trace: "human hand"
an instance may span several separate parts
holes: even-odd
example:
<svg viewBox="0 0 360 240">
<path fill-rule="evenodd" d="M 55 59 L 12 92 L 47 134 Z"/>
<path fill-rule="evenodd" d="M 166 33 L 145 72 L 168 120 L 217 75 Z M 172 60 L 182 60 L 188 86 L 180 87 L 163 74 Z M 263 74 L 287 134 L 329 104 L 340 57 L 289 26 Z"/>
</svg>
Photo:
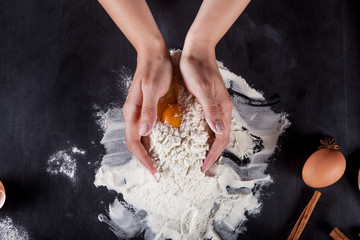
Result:
<svg viewBox="0 0 360 240">
<path fill-rule="evenodd" d="M 141 141 L 141 137 L 149 134 L 157 119 L 157 105 L 160 97 L 166 94 L 170 85 L 172 77 L 172 63 L 167 46 L 160 49 L 162 50 L 155 49 L 138 51 L 137 66 L 129 92 L 125 103 L 123 109 L 125 120 L 126 143 L 128 148 L 136 157 L 150 172 L 152 174 L 156 174 L 156 169 L 152 160 L 148 154 Z"/>
<path fill-rule="evenodd" d="M 186 86 L 189 92 L 195 96 L 203 107 L 205 118 L 210 127 L 215 134 L 216 138 L 207 156 L 204 161 L 201 171 L 204 172 L 211 167 L 229 143 L 230 130 L 233 104 L 219 71 L 216 63 L 215 50 L 215 45 L 205 42 L 198 42 L 189 40 L 185 42 L 180 61 L 180 69 Z"/>
</svg>

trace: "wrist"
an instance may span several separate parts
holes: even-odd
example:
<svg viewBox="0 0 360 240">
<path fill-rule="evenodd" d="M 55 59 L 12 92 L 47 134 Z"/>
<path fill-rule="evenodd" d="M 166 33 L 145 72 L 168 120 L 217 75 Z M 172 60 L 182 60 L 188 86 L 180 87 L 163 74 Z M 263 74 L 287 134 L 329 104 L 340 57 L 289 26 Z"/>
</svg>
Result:
<svg viewBox="0 0 360 240">
<path fill-rule="evenodd" d="M 205 39 L 197 38 L 189 36 L 187 36 L 184 45 L 182 55 L 188 57 L 192 57 L 211 58 L 215 58 L 215 51 L 216 43 Z"/>
<path fill-rule="evenodd" d="M 153 38 L 155 39 L 148 40 L 148 39 L 144 42 L 142 42 L 136 45 L 135 48 L 137 52 L 138 56 L 167 56 L 169 55 L 169 51 L 163 38 Z"/>
</svg>

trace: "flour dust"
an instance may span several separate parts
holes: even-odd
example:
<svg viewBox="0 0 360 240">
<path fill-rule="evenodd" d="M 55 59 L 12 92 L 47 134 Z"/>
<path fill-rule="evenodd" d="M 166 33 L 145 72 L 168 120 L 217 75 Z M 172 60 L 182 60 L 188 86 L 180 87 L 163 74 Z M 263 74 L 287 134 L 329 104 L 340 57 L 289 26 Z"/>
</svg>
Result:
<svg viewBox="0 0 360 240">
<path fill-rule="evenodd" d="M 81 155 L 85 155 L 85 151 L 75 146 L 59 151 L 50 156 L 47 162 L 47 167 L 46 171 L 51 175 L 59 175 L 67 177 L 72 183 L 75 183 L 76 181 L 77 159 L 76 161 L 77 156 Z"/>
<path fill-rule="evenodd" d="M 3 217 L 0 217 L 0 239 L 9 240 L 29 240 L 29 237 L 27 232 L 24 228 L 20 226 L 15 224 L 11 218 L 7 216 Z"/>
</svg>

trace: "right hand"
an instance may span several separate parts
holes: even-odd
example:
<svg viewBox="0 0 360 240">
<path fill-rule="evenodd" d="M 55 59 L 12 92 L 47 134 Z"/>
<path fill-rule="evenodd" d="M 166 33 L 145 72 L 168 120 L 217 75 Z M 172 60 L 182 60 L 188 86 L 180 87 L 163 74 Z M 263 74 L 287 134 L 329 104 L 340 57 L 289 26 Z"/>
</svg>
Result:
<svg viewBox="0 0 360 240">
<path fill-rule="evenodd" d="M 123 107 L 123 111 L 125 119 L 125 123 L 126 143 L 128 148 L 135 156 L 150 172 L 152 174 L 156 174 L 156 168 L 153 161 L 144 147 L 141 141 L 141 137 L 148 135 L 155 124 L 157 119 L 157 107 L 159 98 L 166 94 L 169 88 L 171 82 L 173 69 L 170 55 L 167 48 L 163 46 L 162 50 L 155 49 L 145 50 L 138 52 L 137 62 L 137 66 L 129 92 L 125 103 Z"/>
<path fill-rule="evenodd" d="M 196 97 L 203 108 L 206 121 L 215 134 L 216 138 L 209 151 L 205 159 L 201 168 L 201 172 L 206 172 L 215 162 L 229 143 L 233 104 L 217 65 L 215 54 L 215 44 L 209 44 L 206 42 L 186 40 L 180 61 L 180 69 L 187 89 Z"/>
</svg>

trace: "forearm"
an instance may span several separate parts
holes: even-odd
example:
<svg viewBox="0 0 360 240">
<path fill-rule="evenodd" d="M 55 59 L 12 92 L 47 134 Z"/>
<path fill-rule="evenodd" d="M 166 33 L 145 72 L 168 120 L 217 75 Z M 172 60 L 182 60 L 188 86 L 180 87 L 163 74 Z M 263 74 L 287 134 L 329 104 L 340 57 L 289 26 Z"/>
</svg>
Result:
<svg viewBox="0 0 360 240">
<path fill-rule="evenodd" d="M 251 0 L 204 0 L 196 17 L 187 35 L 184 48 L 188 45 L 194 44 L 198 45 L 202 45 L 204 47 L 215 48 L 216 45 L 240 15 L 246 7 Z"/>
<path fill-rule="evenodd" d="M 167 51 L 166 45 L 164 40 L 153 17 L 147 4 L 145 0 L 99 0 L 100 3 L 123 33 L 126 37 L 132 44 L 138 53 L 149 50 L 162 50 Z"/>
<path fill-rule="evenodd" d="M 203 0 L 201 7 L 186 37 L 180 61 L 180 68 L 184 81 L 186 87 L 198 100 L 202 106 L 207 123 L 216 136 L 214 141 L 205 159 L 201 168 L 201 172 L 206 172 L 218 158 L 229 142 L 230 135 L 233 104 L 218 68 L 216 61 L 215 50 L 215 46 L 239 16 L 248 4 L 250 0 Z"/>
</svg>

